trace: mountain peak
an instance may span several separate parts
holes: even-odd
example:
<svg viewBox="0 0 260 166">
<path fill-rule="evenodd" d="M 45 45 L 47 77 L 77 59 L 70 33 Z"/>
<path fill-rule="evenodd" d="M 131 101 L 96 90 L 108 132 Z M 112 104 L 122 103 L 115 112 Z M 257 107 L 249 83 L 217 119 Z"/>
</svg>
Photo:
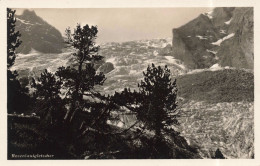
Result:
<svg viewBox="0 0 260 166">
<path fill-rule="evenodd" d="M 49 24 L 47 22 L 37 15 L 35 11 L 26 9 L 27 10 L 24 10 L 22 15 L 16 15 L 17 19 L 16 26 L 17 30 L 19 30 L 21 34 L 21 39 L 23 42 L 17 50 L 17 52 L 20 52 L 24 54 L 28 54 L 32 49 L 45 53 L 60 53 L 62 48 L 64 47 L 63 39 L 61 34 L 56 28 Z"/>
<path fill-rule="evenodd" d="M 232 8 L 219 7 L 221 8 L 216 8 L 210 13 L 200 15 L 186 24 L 173 30 L 173 35 L 172 48 L 174 57 L 183 61 L 190 69 L 207 68 L 217 63 L 223 66 L 229 66 L 239 68 L 245 68 L 252 69 L 254 56 L 253 47 L 253 26 L 254 22 L 253 17 L 253 8 L 248 7 L 240 8 Z"/>
<path fill-rule="evenodd" d="M 26 21 L 35 22 L 37 22 L 41 24 L 45 24 L 46 23 L 42 18 L 38 16 L 34 10 L 29 10 L 27 9 L 23 11 L 22 15 L 17 16 L 17 18 L 22 19 Z"/>
<path fill-rule="evenodd" d="M 33 10 L 26 9 L 24 10 L 22 15 L 36 15 L 35 11 Z"/>
</svg>

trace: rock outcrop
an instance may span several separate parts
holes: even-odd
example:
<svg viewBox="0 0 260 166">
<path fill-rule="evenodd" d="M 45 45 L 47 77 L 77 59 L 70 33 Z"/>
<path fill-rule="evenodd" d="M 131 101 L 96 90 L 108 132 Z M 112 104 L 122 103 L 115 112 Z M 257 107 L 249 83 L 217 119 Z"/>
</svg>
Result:
<svg viewBox="0 0 260 166">
<path fill-rule="evenodd" d="M 105 63 L 98 68 L 99 71 L 104 73 L 105 74 L 109 73 L 110 71 L 114 70 L 114 66 L 111 62 L 107 62 Z"/>
<path fill-rule="evenodd" d="M 211 12 L 202 14 L 193 20 L 182 26 L 173 30 L 172 53 L 174 57 L 183 61 L 190 69 L 207 68 L 217 63 L 222 66 L 228 66 L 232 67 L 253 69 L 254 54 L 253 41 L 253 26 L 254 22 L 253 17 L 253 8 L 235 8 L 216 8 Z"/>
<path fill-rule="evenodd" d="M 49 24 L 40 17 L 36 15 L 37 14 L 33 11 L 25 10 L 22 15 L 17 15 L 16 18 L 16 30 L 21 32 L 21 37 L 22 43 L 20 46 L 17 50 L 18 53 L 28 54 L 30 51 L 35 50 L 44 53 L 61 53 L 61 49 L 64 48 L 64 45 L 62 36 L 60 32 L 55 28 Z"/>
<path fill-rule="evenodd" d="M 233 36 L 232 40 L 228 40 L 224 41 L 218 52 L 220 59 L 220 64 L 223 66 L 230 66 L 240 68 L 246 68 L 253 69 L 254 65 L 254 27 L 253 12 L 253 8 L 236 8 L 233 12 L 233 16 L 229 27 L 227 30 L 227 34 L 235 33 L 234 38 Z"/>
</svg>

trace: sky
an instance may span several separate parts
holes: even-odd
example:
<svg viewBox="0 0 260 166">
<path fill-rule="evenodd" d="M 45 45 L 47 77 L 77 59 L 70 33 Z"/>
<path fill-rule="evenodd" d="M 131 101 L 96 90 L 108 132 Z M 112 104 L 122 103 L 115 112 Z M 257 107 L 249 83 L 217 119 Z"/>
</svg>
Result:
<svg viewBox="0 0 260 166">
<path fill-rule="evenodd" d="M 184 24 L 197 17 L 199 14 L 207 12 L 212 10 L 212 8 L 62 8 L 58 9 L 48 8 L 35 8 L 30 10 L 34 10 L 38 16 L 42 18 L 50 24 L 55 27 L 64 35 L 65 29 L 70 26 L 72 30 L 79 22 L 82 25 L 88 24 L 91 25 L 97 25 L 99 30 L 98 35 L 97 42 L 103 43 L 106 42 L 120 42 L 145 39 L 163 38 L 172 37 L 172 29 L 179 27 Z M 16 14 L 21 15 L 24 9 L 16 9 Z"/>
</svg>

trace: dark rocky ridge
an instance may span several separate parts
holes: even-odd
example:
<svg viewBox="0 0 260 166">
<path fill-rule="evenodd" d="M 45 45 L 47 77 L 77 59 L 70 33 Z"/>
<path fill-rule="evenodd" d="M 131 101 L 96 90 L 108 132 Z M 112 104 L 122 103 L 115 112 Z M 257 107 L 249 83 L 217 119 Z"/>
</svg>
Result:
<svg viewBox="0 0 260 166">
<path fill-rule="evenodd" d="M 32 49 L 44 53 L 62 53 L 61 49 L 64 48 L 63 38 L 62 37 L 61 33 L 55 28 L 38 16 L 36 14 L 34 11 L 25 10 L 22 15 L 17 15 L 16 18 L 16 30 L 20 32 L 22 36 L 21 37 L 22 43 L 18 49 L 17 50 L 18 53 L 28 54 Z"/>
<path fill-rule="evenodd" d="M 109 73 L 110 71 L 114 70 L 114 66 L 113 63 L 109 62 L 107 62 L 103 64 L 98 68 L 99 71 L 105 74 Z"/>
<path fill-rule="evenodd" d="M 253 8 L 235 8 L 215 8 L 212 13 L 202 14 L 193 20 L 182 26 L 173 30 L 172 53 L 174 57 L 183 61 L 190 69 L 207 68 L 217 63 L 222 66 L 228 66 L 232 67 L 253 69 L 254 54 L 253 43 Z M 227 36 L 229 36 L 229 38 L 217 44 L 211 44 Z"/>
</svg>

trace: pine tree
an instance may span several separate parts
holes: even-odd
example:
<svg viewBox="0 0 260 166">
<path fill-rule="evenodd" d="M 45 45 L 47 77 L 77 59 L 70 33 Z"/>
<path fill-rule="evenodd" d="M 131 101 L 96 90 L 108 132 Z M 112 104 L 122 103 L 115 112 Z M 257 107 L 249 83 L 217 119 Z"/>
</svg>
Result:
<svg viewBox="0 0 260 166">
<path fill-rule="evenodd" d="M 67 43 L 73 47 L 75 51 L 73 54 L 75 62 L 74 68 L 70 67 L 60 67 L 57 72 L 56 75 L 62 80 L 63 84 L 63 88 L 68 90 L 67 95 L 70 101 L 70 109 L 67 114 L 65 118 L 66 121 L 72 121 L 73 117 L 76 110 L 83 110 L 86 104 L 83 98 L 84 95 L 89 95 L 89 92 L 93 91 L 95 85 L 101 85 L 105 82 L 105 77 L 103 73 L 97 73 L 94 67 L 94 63 L 98 61 L 102 60 L 103 57 L 98 54 L 99 46 L 96 45 L 95 40 L 97 36 L 98 30 L 96 26 L 90 26 L 86 25 L 82 27 L 79 23 L 74 30 L 74 34 L 71 34 L 71 30 L 67 29 L 66 32 L 67 39 Z"/>
<path fill-rule="evenodd" d="M 26 110 L 28 108 L 29 102 L 29 97 L 27 94 L 28 90 L 27 88 L 23 88 L 17 78 L 19 74 L 15 71 L 11 71 L 10 68 L 14 65 L 16 56 L 15 50 L 21 43 L 20 39 L 18 38 L 22 35 L 19 33 L 20 32 L 15 30 L 15 24 L 16 20 L 14 16 L 15 16 L 15 10 L 10 10 L 12 9 L 7 8 L 7 101 L 8 113 L 18 112 L 22 112 Z"/>
<path fill-rule="evenodd" d="M 37 114 L 38 114 L 42 117 L 50 121 L 51 124 L 57 123 L 61 122 L 64 116 L 64 112 L 63 111 L 65 110 L 64 105 L 65 107 L 64 102 L 60 96 L 61 92 L 60 93 L 62 83 L 56 79 L 56 76 L 48 71 L 46 68 L 42 74 L 41 72 L 41 76 L 37 79 L 37 81 L 33 78 L 31 83 L 31 87 L 35 89 L 34 94 L 37 100 L 36 99 L 36 104 Z"/>
<path fill-rule="evenodd" d="M 20 39 L 18 38 L 22 35 L 18 32 L 20 31 L 15 31 L 15 25 L 16 21 L 15 14 L 16 11 L 9 8 L 7 8 L 7 64 L 8 70 L 14 64 L 16 56 L 15 51 L 16 47 L 17 49 L 21 43 Z"/>
<path fill-rule="evenodd" d="M 143 122 L 148 129 L 154 130 L 157 137 L 160 137 L 162 134 L 162 130 L 172 125 L 177 125 L 179 124 L 176 118 L 177 117 L 176 112 L 177 102 L 176 104 L 177 91 L 176 80 L 172 82 L 170 76 L 170 70 L 165 65 L 165 68 L 157 67 L 153 64 L 147 67 L 147 72 L 142 73 L 144 74 L 144 81 L 143 79 L 139 85 L 138 83 L 139 90 L 142 97 L 141 98 L 137 113 L 137 118 Z"/>
<path fill-rule="evenodd" d="M 218 148 L 215 153 L 215 157 L 214 155 L 213 159 L 225 159 L 224 155 L 222 153 L 219 149 L 220 148 Z"/>
</svg>

